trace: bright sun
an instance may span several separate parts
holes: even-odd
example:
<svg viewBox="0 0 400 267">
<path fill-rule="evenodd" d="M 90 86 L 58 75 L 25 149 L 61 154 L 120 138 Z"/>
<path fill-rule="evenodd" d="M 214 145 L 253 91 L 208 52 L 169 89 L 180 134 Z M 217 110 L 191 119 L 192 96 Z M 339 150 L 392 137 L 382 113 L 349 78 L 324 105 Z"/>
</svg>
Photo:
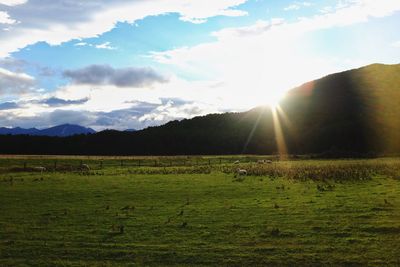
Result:
<svg viewBox="0 0 400 267">
<path fill-rule="evenodd" d="M 265 106 L 274 109 L 277 107 L 286 94 L 286 92 L 278 91 L 267 91 L 263 90 L 265 91 L 254 91 L 250 94 L 247 92 L 245 92 L 239 96 L 240 95 L 236 95 L 235 100 L 237 103 L 242 104 L 244 108 L 253 108 L 256 106 Z"/>
<path fill-rule="evenodd" d="M 276 108 L 279 104 L 280 102 L 283 98 L 285 94 L 285 93 L 280 92 L 276 92 L 272 91 L 267 94 L 266 97 L 265 102 L 266 100 L 266 105 L 267 105 L 271 108 Z"/>
<path fill-rule="evenodd" d="M 256 101 L 261 104 L 259 105 L 264 105 L 274 109 L 278 106 L 280 102 L 284 97 L 286 94 L 286 92 L 281 91 L 277 91 L 269 90 L 271 91 L 267 91 L 263 92 L 259 99 Z"/>
<path fill-rule="evenodd" d="M 243 87 L 236 88 L 230 91 L 226 89 L 224 96 L 225 102 L 229 102 L 233 106 L 234 106 L 243 110 L 247 109 L 251 109 L 258 106 L 264 106 L 272 108 L 276 108 L 284 97 L 286 96 L 288 90 L 270 90 L 262 88 L 252 88 L 250 85 L 248 90 L 243 90 L 244 85 Z M 232 93 L 233 90 L 236 93 Z"/>
</svg>

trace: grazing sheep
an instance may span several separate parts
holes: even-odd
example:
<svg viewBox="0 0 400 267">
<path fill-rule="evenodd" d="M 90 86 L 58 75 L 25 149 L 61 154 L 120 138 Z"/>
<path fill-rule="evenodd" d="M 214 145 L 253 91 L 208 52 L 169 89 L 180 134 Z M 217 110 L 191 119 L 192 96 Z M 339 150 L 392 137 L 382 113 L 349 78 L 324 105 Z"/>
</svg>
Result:
<svg viewBox="0 0 400 267">
<path fill-rule="evenodd" d="M 82 164 L 80 167 L 81 170 L 84 171 L 90 171 L 90 166 L 86 164 Z"/>
<path fill-rule="evenodd" d="M 272 164 L 272 161 L 270 160 L 265 160 L 267 159 L 263 160 L 258 160 L 257 163 L 260 164 Z"/>
<path fill-rule="evenodd" d="M 236 171 L 236 175 L 242 176 L 243 174 L 243 176 L 247 175 L 247 170 L 238 168 Z"/>
<path fill-rule="evenodd" d="M 241 161 L 238 160 L 234 161 L 233 165 L 234 164 L 239 164 L 240 162 Z"/>
<path fill-rule="evenodd" d="M 238 168 L 235 173 L 234 176 L 234 181 L 242 181 L 244 180 L 244 176 L 248 175 L 247 174 L 247 170 Z"/>
</svg>

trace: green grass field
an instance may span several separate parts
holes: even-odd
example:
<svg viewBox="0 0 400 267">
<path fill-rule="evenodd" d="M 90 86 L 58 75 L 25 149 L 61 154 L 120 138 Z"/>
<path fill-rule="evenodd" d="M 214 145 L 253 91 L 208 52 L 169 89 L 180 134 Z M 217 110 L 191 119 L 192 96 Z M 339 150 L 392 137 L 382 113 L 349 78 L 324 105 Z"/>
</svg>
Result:
<svg viewBox="0 0 400 267">
<path fill-rule="evenodd" d="M 166 266 L 191 266 L 214 265 L 237 266 L 277 265 L 282 266 L 307 265 L 355 265 L 366 266 L 400 265 L 400 159 L 322 161 L 300 160 L 261 165 L 238 156 L 244 163 L 236 165 L 214 156 L 210 165 L 207 158 L 192 158 L 184 165 L 174 166 L 181 158 L 162 159 L 151 167 L 154 158 L 142 158 L 149 166 L 140 166 L 127 160 L 121 166 L 120 159 L 106 159 L 100 168 L 99 158 L 58 158 L 56 170 L 51 169 L 56 158 L 18 158 L 1 157 L 0 162 L 0 266 Z M 237 166 L 248 170 L 249 176 L 234 178 L 234 170 Z M 91 172 L 80 172 L 77 167 L 81 160 L 91 165 Z M 30 171 L 30 166 L 38 166 L 45 165 L 48 170 L 43 173 Z"/>
</svg>

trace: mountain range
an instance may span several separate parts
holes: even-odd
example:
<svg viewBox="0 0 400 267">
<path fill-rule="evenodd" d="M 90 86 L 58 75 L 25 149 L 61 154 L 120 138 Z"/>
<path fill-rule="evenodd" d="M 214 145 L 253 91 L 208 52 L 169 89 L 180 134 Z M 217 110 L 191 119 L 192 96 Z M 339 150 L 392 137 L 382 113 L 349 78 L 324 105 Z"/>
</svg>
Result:
<svg viewBox="0 0 400 267">
<path fill-rule="evenodd" d="M 97 132 L 90 128 L 86 128 L 78 125 L 68 124 L 64 124 L 49 128 L 43 129 L 32 128 L 26 129 L 18 127 L 12 128 L 0 127 L 0 135 L 26 135 L 47 136 L 54 136 L 63 137 L 82 134 L 93 134 Z"/>
<path fill-rule="evenodd" d="M 176 121 L 172 121 L 161 126 L 148 128 L 133 132 L 108 130 L 89 135 L 78 135 L 66 137 L 24 136 L 0 136 L 0 154 L 51 154 L 138 155 L 241 154 L 270 154 L 279 153 L 302 154 L 336 152 L 359 155 L 382 153 L 400 153 L 400 64 L 394 65 L 373 64 L 361 68 L 333 74 L 304 84 L 289 91 L 277 108 L 257 107 L 246 112 L 234 113 L 214 114 Z"/>
</svg>

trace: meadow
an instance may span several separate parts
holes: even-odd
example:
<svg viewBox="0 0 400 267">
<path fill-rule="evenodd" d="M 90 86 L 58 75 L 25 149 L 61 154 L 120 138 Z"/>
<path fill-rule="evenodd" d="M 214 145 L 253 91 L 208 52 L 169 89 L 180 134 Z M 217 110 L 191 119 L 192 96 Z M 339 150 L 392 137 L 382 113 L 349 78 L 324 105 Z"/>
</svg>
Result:
<svg viewBox="0 0 400 267">
<path fill-rule="evenodd" d="M 275 157 L 244 156 L 180 157 L 87 157 L 1 156 L 0 161 L 0 266 L 207 266 L 211 265 L 234 266 L 284 266 L 305 265 L 400 266 L 400 158 L 328 160 L 295 159 L 280 161 Z M 247 169 L 247 176 L 234 176 L 237 168 Z M 272 164 L 258 164 L 259 159 L 272 160 Z M 81 170 L 82 163 L 91 166 L 91 171 Z M 47 167 L 45 172 L 36 171 L 37 166 Z"/>
</svg>

